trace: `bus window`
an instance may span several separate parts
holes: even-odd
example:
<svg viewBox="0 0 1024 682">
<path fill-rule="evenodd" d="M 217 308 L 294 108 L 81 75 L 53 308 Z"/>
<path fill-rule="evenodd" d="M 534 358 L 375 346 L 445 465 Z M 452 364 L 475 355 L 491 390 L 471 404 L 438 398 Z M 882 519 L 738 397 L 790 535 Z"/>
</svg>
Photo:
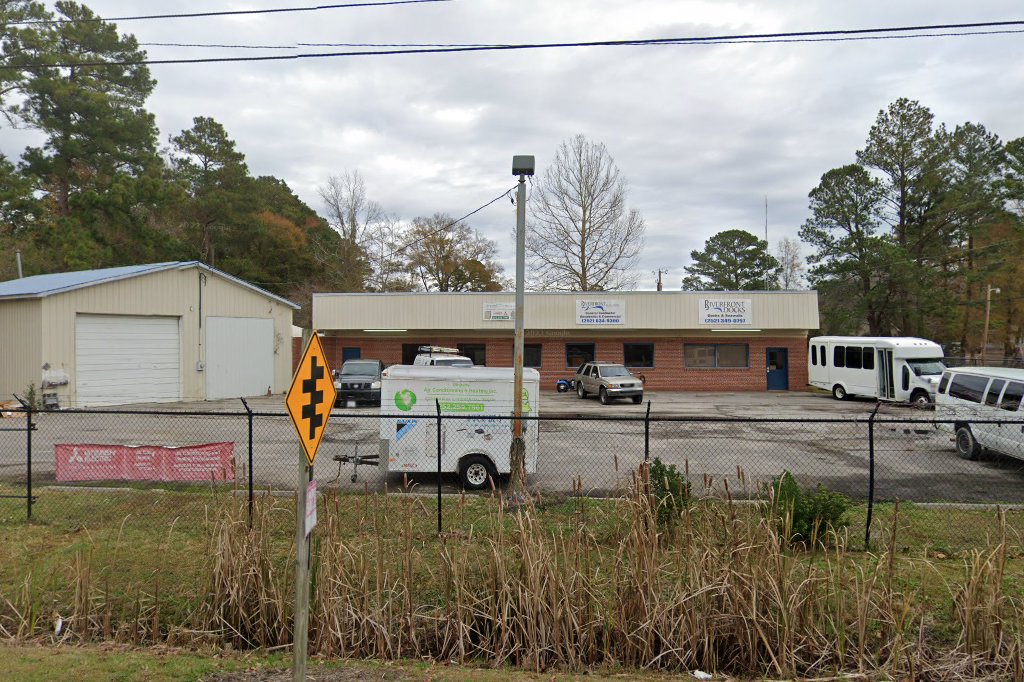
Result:
<svg viewBox="0 0 1024 682">
<path fill-rule="evenodd" d="M 817 347 L 813 345 L 811 347 L 811 362 L 812 366 L 817 366 Z"/>
<path fill-rule="evenodd" d="M 858 369 L 862 369 L 862 349 L 859 347 L 851 346 L 846 348 L 845 359 L 847 368 Z"/>
<path fill-rule="evenodd" d="M 997 405 L 998 397 L 1006 382 L 1001 379 L 993 379 L 988 389 L 984 400 L 985 404 L 993 406 Z"/>
<path fill-rule="evenodd" d="M 1024 384 L 1017 382 L 1009 382 L 1003 394 L 999 407 L 1004 410 L 1011 411 L 1017 411 L 1024 396 Z"/>
<path fill-rule="evenodd" d="M 909 390 L 910 384 L 910 370 L 905 364 L 902 368 L 901 376 L 902 378 L 902 390 L 906 391 Z"/>
<path fill-rule="evenodd" d="M 874 356 L 875 350 L 873 347 L 863 348 L 863 368 L 869 370 L 874 369 Z"/>
<path fill-rule="evenodd" d="M 827 362 L 826 347 L 823 345 L 819 345 L 819 353 L 821 360 L 821 366 L 826 366 Z"/>
<path fill-rule="evenodd" d="M 834 355 L 833 366 L 839 368 L 846 367 L 845 358 L 845 346 L 835 346 L 833 351 Z"/>
</svg>

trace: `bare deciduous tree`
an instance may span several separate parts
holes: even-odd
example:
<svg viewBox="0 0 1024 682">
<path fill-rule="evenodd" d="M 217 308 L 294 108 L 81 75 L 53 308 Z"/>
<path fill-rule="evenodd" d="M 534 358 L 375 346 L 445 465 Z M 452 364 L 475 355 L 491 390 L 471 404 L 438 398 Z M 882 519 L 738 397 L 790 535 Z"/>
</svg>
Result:
<svg viewBox="0 0 1024 682">
<path fill-rule="evenodd" d="M 783 237 L 778 243 L 776 249 L 776 257 L 780 266 L 778 278 L 780 287 L 784 290 L 796 289 L 803 286 L 806 266 L 799 241 L 788 237 Z"/>
<path fill-rule="evenodd" d="M 376 276 L 366 242 L 373 236 L 376 241 L 376 233 L 381 224 L 390 220 L 377 203 L 368 199 L 364 180 L 358 170 L 346 171 L 339 175 L 330 176 L 325 185 L 318 188 L 319 195 L 324 203 L 327 222 L 342 238 L 327 256 L 357 281 L 359 285 L 350 285 L 350 291 L 356 287 L 373 289 L 372 283 Z"/>
<path fill-rule="evenodd" d="M 384 217 L 381 207 L 375 202 L 368 199 L 364 180 L 358 170 L 346 171 L 342 174 L 329 177 L 327 183 L 318 189 L 319 194 L 325 205 L 328 223 L 345 238 L 359 245 L 370 226 Z"/>
<path fill-rule="evenodd" d="M 632 272 L 644 243 L 645 222 L 639 212 L 626 208 L 627 184 L 604 144 L 589 141 L 582 135 L 577 135 L 561 145 L 534 192 L 526 248 L 531 270 L 531 286 L 540 289 L 568 291 L 612 290 L 636 287 L 637 276 Z"/>
</svg>

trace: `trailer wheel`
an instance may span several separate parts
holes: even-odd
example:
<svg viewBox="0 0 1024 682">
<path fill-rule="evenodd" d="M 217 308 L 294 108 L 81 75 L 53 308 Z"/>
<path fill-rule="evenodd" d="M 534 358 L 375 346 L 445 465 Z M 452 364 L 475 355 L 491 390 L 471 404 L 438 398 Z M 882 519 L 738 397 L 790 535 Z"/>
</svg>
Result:
<svg viewBox="0 0 1024 682">
<path fill-rule="evenodd" d="M 487 488 L 490 480 L 497 481 L 497 473 L 492 463 L 487 457 L 480 455 L 469 455 L 462 460 L 459 473 L 463 487 L 467 490 L 481 490 Z"/>
<path fill-rule="evenodd" d="M 981 452 L 981 447 L 973 435 L 969 426 L 959 426 L 956 431 L 955 439 L 957 451 L 961 458 L 969 460 L 977 460 Z"/>
<path fill-rule="evenodd" d="M 848 395 L 845 388 L 841 385 L 837 384 L 832 388 L 832 393 L 833 397 L 837 400 L 845 400 Z"/>
</svg>

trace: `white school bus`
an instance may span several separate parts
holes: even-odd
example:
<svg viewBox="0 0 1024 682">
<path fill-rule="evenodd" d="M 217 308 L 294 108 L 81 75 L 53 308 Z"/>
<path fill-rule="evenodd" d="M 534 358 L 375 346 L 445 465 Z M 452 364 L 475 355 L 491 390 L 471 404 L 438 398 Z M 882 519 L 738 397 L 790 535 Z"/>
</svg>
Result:
<svg viewBox="0 0 1024 682">
<path fill-rule="evenodd" d="M 886 401 L 909 402 L 920 405 L 926 405 L 934 401 L 937 385 L 944 369 L 942 347 L 932 341 L 911 337 L 820 336 L 809 339 L 808 372 L 810 385 L 831 391 L 835 398 L 841 400 L 851 396 L 871 397 Z"/>
</svg>

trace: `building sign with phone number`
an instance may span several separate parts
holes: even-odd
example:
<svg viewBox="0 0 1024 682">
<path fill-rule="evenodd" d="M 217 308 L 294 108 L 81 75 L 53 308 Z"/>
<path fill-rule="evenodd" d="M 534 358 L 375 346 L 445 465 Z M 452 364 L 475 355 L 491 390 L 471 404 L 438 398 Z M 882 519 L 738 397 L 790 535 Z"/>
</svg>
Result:
<svg viewBox="0 0 1024 682">
<path fill-rule="evenodd" d="M 752 303 L 751 299 L 702 298 L 698 300 L 699 310 L 699 325 L 725 326 L 748 325 L 752 324 Z"/>
</svg>

